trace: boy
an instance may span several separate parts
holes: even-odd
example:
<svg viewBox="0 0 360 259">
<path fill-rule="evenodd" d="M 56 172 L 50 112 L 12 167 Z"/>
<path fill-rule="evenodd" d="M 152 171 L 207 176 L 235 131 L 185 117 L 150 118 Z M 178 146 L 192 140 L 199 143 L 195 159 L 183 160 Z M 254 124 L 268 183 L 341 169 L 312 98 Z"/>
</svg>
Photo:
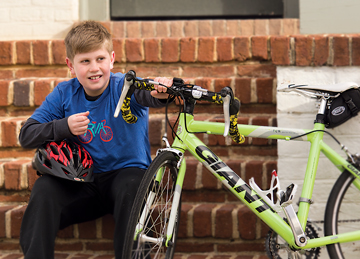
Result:
<svg viewBox="0 0 360 259">
<path fill-rule="evenodd" d="M 67 139 L 82 145 L 90 154 L 94 163 L 94 182 L 75 182 L 45 174 L 35 182 L 28 205 L 23 218 L 20 235 L 20 243 L 26 259 L 49 259 L 54 258 L 54 245 L 57 231 L 73 224 L 95 219 L 109 213 L 113 214 L 115 220 L 114 239 L 115 258 L 121 258 L 124 235 L 133 200 L 144 172 L 151 160 L 148 136 L 148 107 L 162 107 L 167 102 L 159 99 L 167 99 L 166 88 L 161 86 L 156 86 L 156 90 L 151 92 L 136 90 L 132 96 L 131 105 L 132 112 L 139 118 L 136 124 L 128 124 L 120 117 L 114 118 L 113 114 L 120 95 L 124 80 L 124 74 L 119 73 L 114 74 L 109 71 L 113 68 L 115 56 L 112 46 L 111 34 L 100 24 L 92 21 L 86 21 L 72 28 L 65 39 L 67 57 L 66 62 L 72 74 L 76 77 L 66 82 L 60 83 L 26 122 L 22 128 L 19 137 L 21 145 L 26 148 L 36 148 L 49 141 L 60 141 Z M 113 134 L 111 139 L 103 139 L 94 130 L 91 141 L 84 141 L 83 135 L 89 131 L 89 125 L 103 127 L 111 128 Z M 154 80 L 168 86 L 172 85 L 172 79 L 156 78 Z"/>
</svg>

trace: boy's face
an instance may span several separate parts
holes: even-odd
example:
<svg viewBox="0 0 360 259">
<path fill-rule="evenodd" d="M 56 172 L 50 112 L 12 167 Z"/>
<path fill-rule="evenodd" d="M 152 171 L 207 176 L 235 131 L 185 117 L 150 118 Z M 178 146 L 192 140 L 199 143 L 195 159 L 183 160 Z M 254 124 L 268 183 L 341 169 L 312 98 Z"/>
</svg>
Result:
<svg viewBox="0 0 360 259">
<path fill-rule="evenodd" d="M 113 51 L 110 55 L 104 46 L 102 48 L 91 52 L 76 54 L 72 62 L 69 58 L 66 58 L 66 62 L 70 70 L 72 75 L 76 76 L 83 87 L 86 93 L 90 96 L 97 96 L 103 93 L 107 87 L 109 82 L 110 75 L 110 71 L 113 67 L 115 57 L 115 53 Z"/>
</svg>

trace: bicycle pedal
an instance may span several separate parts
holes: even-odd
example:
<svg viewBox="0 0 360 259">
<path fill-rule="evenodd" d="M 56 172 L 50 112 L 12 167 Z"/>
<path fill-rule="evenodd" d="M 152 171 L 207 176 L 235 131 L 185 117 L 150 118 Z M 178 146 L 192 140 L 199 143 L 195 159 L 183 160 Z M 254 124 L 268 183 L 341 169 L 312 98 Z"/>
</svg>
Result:
<svg viewBox="0 0 360 259">
<path fill-rule="evenodd" d="M 286 191 L 281 190 L 277 192 L 277 196 L 280 202 L 280 206 L 283 207 L 285 207 L 291 205 L 294 199 L 297 189 L 297 185 L 295 184 L 290 184 L 286 189 Z"/>
</svg>

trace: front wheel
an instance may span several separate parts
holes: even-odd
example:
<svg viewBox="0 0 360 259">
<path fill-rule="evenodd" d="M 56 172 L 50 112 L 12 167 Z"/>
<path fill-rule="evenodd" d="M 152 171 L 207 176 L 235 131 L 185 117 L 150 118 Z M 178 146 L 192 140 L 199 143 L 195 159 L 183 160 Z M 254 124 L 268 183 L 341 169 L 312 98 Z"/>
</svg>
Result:
<svg viewBox="0 0 360 259">
<path fill-rule="evenodd" d="M 181 201 L 176 209 L 172 207 L 175 191 L 175 185 L 178 171 L 176 166 L 178 161 L 173 153 L 165 151 L 158 155 L 151 164 L 146 172 L 140 185 L 133 205 L 130 219 L 128 224 L 126 236 L 124 244 L 123 259 L 138 259 L 153 258 L 151 259 L 161 258 L 172 259 L 175 250 L 176 238 L 178 231 L 180 217 Z M 167 239 L 168 224 L 171 210 L 177 210 L 176 214 L 174 228 L 171 232 L 172 234 L 170 240 Z"/>
<path fill-rule="evenodd" d="M 328 199 L 325 212 L 324 225 L 325 236 L 339 234 L 356 230 L 360 230 L 360 190 L 353 184 L 355 177 L 347 171 L 344 171 L 337 180 L 333 187 Z M 347 258 L 345 259 L 355 258 L 359 258 L 360 246 L 360 241 L 356 242 L 340 243 L 329 245 L 327 247 L 328 253 L 330 258 L 334 259 Z"/>
</svg>

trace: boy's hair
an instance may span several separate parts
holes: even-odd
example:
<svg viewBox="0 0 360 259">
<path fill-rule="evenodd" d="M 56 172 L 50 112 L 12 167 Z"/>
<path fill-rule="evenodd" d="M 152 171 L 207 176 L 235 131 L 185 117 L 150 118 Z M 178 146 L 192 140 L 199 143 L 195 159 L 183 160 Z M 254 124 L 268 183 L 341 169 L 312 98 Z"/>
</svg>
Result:
<svg viewBox="0 0 360 259">
<path fill-rule="evenodd" d="M 74 26 L 68 33 L 65 39 L 66 55 L 72 62 L 75 56 L 75 55 L 81 53 L 85 53 L 97 50 L 105 46 L 110 55 L 113 50 L 112 37 L 105 27 L 99 23 L 94 21 L 84 21 Z"/>
</svg>

